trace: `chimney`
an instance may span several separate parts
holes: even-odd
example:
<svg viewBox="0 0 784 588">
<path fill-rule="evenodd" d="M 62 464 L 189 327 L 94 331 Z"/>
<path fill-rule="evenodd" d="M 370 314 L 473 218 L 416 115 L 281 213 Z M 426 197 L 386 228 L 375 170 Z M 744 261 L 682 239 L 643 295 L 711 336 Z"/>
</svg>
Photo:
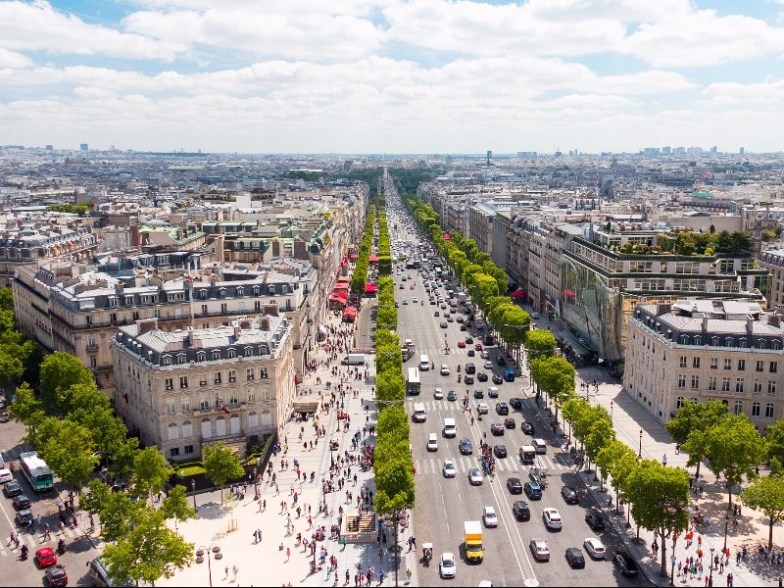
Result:
<svg viewBox="0 0 784 588">
<path fill-rule="evenodd" d="M 242 331 L 241 327 L 239 323 L 235 323 L 233 326 L 235 343 L 238 339 L 239 339 Z"/>
<path fill-rule="evenodd" d="M 267 317 L 262 317 L 261 320 L 261 330 L 265 331 L 269 331 L 270 325 L 269 318 Z"/>
<path fill-rule="evenodd" d="M 768 320 L 768 324 L 775 327 L 779 327 L 780 325 L 780 317 L 777 315 L 769 315 Z"/>
<path fill-rule="evenodd" d="M 747 317 L 746 326 L 746 330 L 748 335 L 751 336 L 753 333 L 754 323 L 754 319 L 752 316 L 748 316 L 750 317 Z"/>
<path fill-rule="evenodd" d="M 138 335 L 145 333 L 152 330 L 157 329 L 157 318 L 152 318 L 150 319 L 145 319 L 137 321 L 138 329 Z"/>
<path fill-rule="evenodd" d="M 708 330 L 708 316 L 703 316 L 702 319 L 702 329 L 703 333 L 706 333 Z"/>
</svg>

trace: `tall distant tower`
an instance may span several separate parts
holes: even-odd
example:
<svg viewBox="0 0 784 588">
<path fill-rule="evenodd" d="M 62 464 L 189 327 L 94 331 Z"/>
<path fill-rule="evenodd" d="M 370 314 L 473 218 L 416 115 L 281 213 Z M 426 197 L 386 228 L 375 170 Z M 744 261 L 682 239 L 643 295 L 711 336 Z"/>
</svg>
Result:
<svg viewBox="0 0 784 588">
<path fill-rule="evenodd" d="M 745 153 L 745 149 L 744 147 L 740 147 L 739 150 L 739 154 L 742 155 Z"/>
<path fill-rule="evenodd" d="M 491 163 L 492 153 L 491 149 L 486 152 L 486 166 L 489 167 L 490 167 Z"/>
<path fill-rule="evenodd" d="M 80 144 L 80 151 L 84 151 L 85 152 L 89 150 L 89 147 L 87 143 L 84 143 Z"/>
</svg>

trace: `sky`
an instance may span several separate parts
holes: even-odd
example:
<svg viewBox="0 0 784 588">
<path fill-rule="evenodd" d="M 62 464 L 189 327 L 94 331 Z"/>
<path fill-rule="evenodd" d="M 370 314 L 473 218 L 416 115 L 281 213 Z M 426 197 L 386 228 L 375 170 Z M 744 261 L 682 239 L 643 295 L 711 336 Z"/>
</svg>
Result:
<svg viewBox="0 0 784 588">
<path fill-rule="evenodd" d="M 94 149 L 260 153 L 434 154 L 533 151 L 636 152 L 645 147 L 716 146 L 723 152 L 779 152 L 784 144 L 784 0 L 483 0 L 80 0 L 44 1 L 0 0 L 0 144 L 77 149 L 82 142 Z"/>
</svg>

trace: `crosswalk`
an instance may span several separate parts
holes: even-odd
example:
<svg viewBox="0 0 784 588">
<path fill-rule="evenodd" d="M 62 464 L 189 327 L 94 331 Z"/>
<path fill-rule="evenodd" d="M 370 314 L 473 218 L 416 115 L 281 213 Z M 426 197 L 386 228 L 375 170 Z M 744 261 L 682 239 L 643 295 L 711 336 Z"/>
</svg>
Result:
<svg viewBox="0 0 784 588">
<path fill-rule="evenodd" d="M 456 390 L 458 401 L 438 400 L 432 399 L 432 392 L 423 392 L 418 396 L 408 396 L 407 400 L 410 410 L 414 404 L 423 404 L 428 414 L 432 413 L 447 412 L 462 412 L 463 404 L 463 400 L 465 393 L 464 388 Z M 504 398 L 492 399 L 487 398 L 487 393 L 484 399 L 474 399 L 472 395 L 469 395 L 469 406 L 475 409 L 477 403 L 482 402 L 488 406 L 490 412 L 488 418 L 490 422 L 501 421 L 506 417 L 497 415 L 495 409 L 497 402 L 505 402 Z M 445 385 L 440 387 L 445 398 L 452 387 Z M 519 413 L 512 413 L 506 416 L 513 416 L 519 424 L 521 417 Z M 414 411 L 409 410 L 410 413 Z"/>
<path fill-rule="evenodd" d="M 413 358 L 417 358 L 422 354 L 428 355 L 430 358 L 441 357 L 444 353 L 444 347 L 443 346 L 437 347 L 416 348 L 414 352 Z M 473 349 L 473 345 L 462 348 L 458 347 L 452 343 L 450 343 L 450 351 L 449 355 L 455 355 L 468 356 L 469 349 Z M 470 359 L 479 365 L 485 361 L 481 356 L 481 351 L 474 350 L 475 355 Z"/>
<path fill-rule="evenodd" d="M 42 533 L 30 533 L 22 531 L 17 532 L 20 543 L 17 549 L 14 544 L 9 542 L 9 537 L 5 537 L 0 544 L 0 557 L 5 557 L 18 558 L 20 554 L 21 545 L 27 545 L 30 551 L 28 556 L 32 558 L 36 550 L 42 547 L 49 547 L 56 548 L 58 542 L 60 538 L 64 538 L 68 545 L 73 539 L 84 536 L 84 531 L 79 528 L 74 528 L 66 527 L 62 534 L 58 531 L 51 533 L 51 537 L 49 541 L 42 541 Z"/>
<path fill-rule="evenodd" d="M 513 451 L 509 447 L 509 457 L 495 460 L 496 473 L 516 474 L 523 479 L 527 478 L 530 467 L 543 468 L 551 472 L 558 470 L 571 470 L 574 466 L 573 460 L 564 455 L 537 455 L 537 462 L 533 465 L 523 465 L 519 459 L 517 451 Z M 439 457 L 434 456 L 414 460 L 417 476 L 424 475 L 442 475 L 443 460 L 448 456 L 444 454 Z M 455 463 L 455 467 L 459 475 L 467 475 L 471 468 L 481 468 L 480 459 L 476 452 L 469 456 L 449 456 Z"/>
</svg>

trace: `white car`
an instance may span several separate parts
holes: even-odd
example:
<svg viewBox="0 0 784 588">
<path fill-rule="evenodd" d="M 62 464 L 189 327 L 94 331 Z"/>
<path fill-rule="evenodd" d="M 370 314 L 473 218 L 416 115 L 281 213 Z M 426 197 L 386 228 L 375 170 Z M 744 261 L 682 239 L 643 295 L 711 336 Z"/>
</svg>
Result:
<svg viewBox="0 0 784 588">
<path fill-rule="evenodd" d="M 550 552 L 546 541 L 542 539 L 535 538 L 530 540 L 529 547 L 536 561 L 549 561 L 550 557 Z"/>
<path fill-rule="evenodd" d="M 447 376 L 450 374 L 450 370 L 448 366 L 446 364 L 442 364 L 440 370 L 440 374 L 443 376 Z"/>
<path fill-rule="evenodd" d="M 553 530 L 558 530 L 562 529 L 563 523 L 559 511 L 555 508 L 543 508 L 543 517 L 544 523 L 548 529 Z"/>
<path fill-rule="evenodd" d="M 481 471 L 477 468 L 471 468 L 469 472 L 469 481 L 471 485 L 481 485 L 483 482 L 483 477 Z"/>
<path fill-rule="evenodd" d="M 589 537 L 584 540 L 583 546 L 590 556 L 595 559 L 606 559 L 606 549 L 602 542 L 597 538 L 593 537 Z"/>
<path fill-rule="evenodd" d="M 433 393 L 435 401 L 436 400 L 442 400 L 444 396 L 441 388 L 435 388 Z"/>
<path fill-rule="evenodd" d="M 489 528 L 498 526 L 498 519 L 495 510 L 492 506 L 486 506 L 483 510 L 483 518 L 485 526 Z"/>
<path fill-rule="evenodd" d="M 4 468 L 0 470 L 0 484 L 4 484 L 15 479 L 12 473 L 9 469 Z"/>
<path fill-rule="evenodd" d="M 490 355 L 489 351 L 485 349 L 481 353 L 481 357 L 484 359 L 489 359 Z"/>
<path fill-rule="evenodd" d="M 456 477 L 457 470 L 454 461 L 451 459 L 445 459 L 443 465 L 442 470 L 444 478 L 452 478 Z"/>
<path fill-rule="evenodd" d="M 446 552 L 441 555 L 439 566 L 439 571 L 441 578 L 455 578 L 456 574 L 456 563 L 454 553 Z"/>
<path fill-rule="evenodd" d="M 477 410 L 477 414 L 481 415 L 484 414 L 488 414 L 489 409 L 487 404 L 484 402 L 477 402 L 476 406 Z"/>
<path fill-rule="evenodd" d="M 413 298 L 413 303 L 418 303 L 418 298 L 416 297 Z"/>
<path fill-rule="evenodd" d="M 493 369 L 494 365 L 493 365 L 492 361 L 488 360 L 484 362 L 484 369 L 489 369 L 489 370 Z"/>
</svg>

